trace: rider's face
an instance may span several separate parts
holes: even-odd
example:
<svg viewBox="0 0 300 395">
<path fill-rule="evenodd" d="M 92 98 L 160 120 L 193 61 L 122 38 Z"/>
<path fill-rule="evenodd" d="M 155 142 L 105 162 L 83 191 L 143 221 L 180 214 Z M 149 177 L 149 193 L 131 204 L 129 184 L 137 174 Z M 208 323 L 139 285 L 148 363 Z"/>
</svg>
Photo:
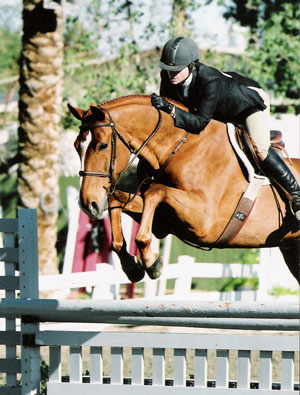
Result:
<svg viewBox="0 0 300 395">
<path fill-rule="evenodd" d="M 190 68 L 186 67 L 185 68 L 179 71 L 168 71 L 168 73 L 170 80 L 172 84 L 176 85 L 184 81 L 189 75 L 189 69 Z"/>
</svg>

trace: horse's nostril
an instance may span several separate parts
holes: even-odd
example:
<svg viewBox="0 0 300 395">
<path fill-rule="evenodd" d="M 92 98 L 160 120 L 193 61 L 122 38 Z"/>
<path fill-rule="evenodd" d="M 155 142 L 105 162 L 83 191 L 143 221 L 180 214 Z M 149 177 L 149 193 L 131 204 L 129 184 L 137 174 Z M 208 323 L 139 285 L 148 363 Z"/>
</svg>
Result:
<svg viewBox="0 0 300 395">
<path fill-rule="evenodd" d="M 104 202 L 102 206 L 102 202 L 97 202 L 96 200 L 94 201 L 90 201 L 86 207 L 86 212 L 92 217 L 99 219 L 102 217 L 104 208 Z"/>
<path fill-rule="evenodd" d="M 91 204 L 91 208 L 98 212 L 98 206 L 96 202 L 94 201 L 92 201 Z"/>
</svg>

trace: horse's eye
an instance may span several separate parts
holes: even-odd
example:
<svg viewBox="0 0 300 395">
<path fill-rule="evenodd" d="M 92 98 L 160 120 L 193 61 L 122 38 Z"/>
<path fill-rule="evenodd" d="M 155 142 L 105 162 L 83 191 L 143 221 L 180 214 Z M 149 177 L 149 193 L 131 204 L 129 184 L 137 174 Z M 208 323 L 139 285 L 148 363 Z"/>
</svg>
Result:
<svg viewBox="0 0 300 395">
<path fill-rule="evenodd" d="M 104 151 L 108 146 L 108 144 L 106 143 L 100 143 L 98 147 L 98 151 Z"/>
</svg>

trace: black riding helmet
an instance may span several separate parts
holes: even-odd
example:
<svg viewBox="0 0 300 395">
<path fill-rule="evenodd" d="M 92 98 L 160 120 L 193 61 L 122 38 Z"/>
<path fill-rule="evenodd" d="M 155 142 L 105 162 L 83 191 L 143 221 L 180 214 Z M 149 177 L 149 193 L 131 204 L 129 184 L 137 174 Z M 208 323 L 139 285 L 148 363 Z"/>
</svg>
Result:
<svg viewBox="0 0 300 395">
<path fill-rule="evenodd" d="M 192 39 L 183 37 L 177 37 L 169 40 L 164 46 L 162 52 L 161 58 L 159 63 L 159 67 L 164 70 L 173 71 L 179 71 L 191 64 L 199 59 L 199 53 L 198 48 L 196 44 Z"/>
</svg>

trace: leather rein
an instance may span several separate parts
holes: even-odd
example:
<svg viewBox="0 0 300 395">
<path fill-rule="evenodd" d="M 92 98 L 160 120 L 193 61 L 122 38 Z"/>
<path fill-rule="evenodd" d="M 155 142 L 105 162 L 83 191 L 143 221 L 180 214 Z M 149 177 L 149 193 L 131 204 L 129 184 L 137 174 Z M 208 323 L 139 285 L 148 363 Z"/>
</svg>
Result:
<svg viewBox="0 0 300 395">
<path fill-rule="evenodd" d="M 153 131 L 135 152 L 132 148 L 118 132 L 116 129 L 115 124 L 108 110 L 102 107 L 98 107 L 103 111 L 106 112 L 109 118 L 109 122 L 105 123 L 95 123 L 83 125 L 80 126 L 80 132 L 82 132 L 100 127 L 111 127 L 112 130 L 111 143 L 112 148 L 111 149 L 110 168 L 108 173 L 100 172 L 93 172 L 81 170 L 79 173 L 80 176 L 91 176 L 105 178 L 109 178 L 110 184 L 110 189 L 104 187 L 108 195 L 109 196 L 113 195 L 116 189 L 117 184 L 126 172 L 131 166 L 142 150 L 148 143 L 157 132 L 161 125 L 162 118 L 160 110 L 157 110 L 159 115 L 157 123 Z M 116 143 L 117 137 L 122 142 L 133 156 L 126 167 L 120 172 L 116 179 L 113 178 L 115 166 L 116 154 Z M 158 175 L 156 179 L 159 179 L 162 173 L 171 159 L 173 155 L 177 152 L 186 141 L 190 133 L 186 132 L 185 136 L 181 140 L 174 149 L 160 169 Z M 147 178 L 141 182 L 136 193 L 133 196 L 126 204 L 133 200 L 137 194 L 141 186 L 148 178 Z M 154 181 L 155 183 L 155 179 L 151 179 Z"/>
<path fill-rule="evenodd" d="M 109 118 L 109 122 L 105 123 L 95 123 L 83 125 L 79 126 L 80 132 L 86 131 L 100 127 L 111 127 L 112 131 L 111 142 L 111 152 L 110 165 L 109 172 L 94 172 L 81 170 L 79 173 L 80 176 L 91 176 L 105 178 L 109 178 L 110 184 L 110 189 L 105 188 L 108 195 L 112 196 L 116 188 L 117 184 L 125 173 L 129 169 L 136 158 L 156 133 L 160 127 L 161 123 L 162 116 L 160 111 L 158 111 L 159 116 L 157 124 L 152 132 L 136 151 L 133 151 L 131 147 L 118 132 L 116 129 L 115 124 L 108 110 L 102 107 L 98 107 L 103 111 L 106 112 Z M 113 176 L 114 174 L 116 155 L 116 143 L 117 137 L 122 142 L 133 156 L 126 167 L 120 173 L 115 180 Z"/>
</svg>

